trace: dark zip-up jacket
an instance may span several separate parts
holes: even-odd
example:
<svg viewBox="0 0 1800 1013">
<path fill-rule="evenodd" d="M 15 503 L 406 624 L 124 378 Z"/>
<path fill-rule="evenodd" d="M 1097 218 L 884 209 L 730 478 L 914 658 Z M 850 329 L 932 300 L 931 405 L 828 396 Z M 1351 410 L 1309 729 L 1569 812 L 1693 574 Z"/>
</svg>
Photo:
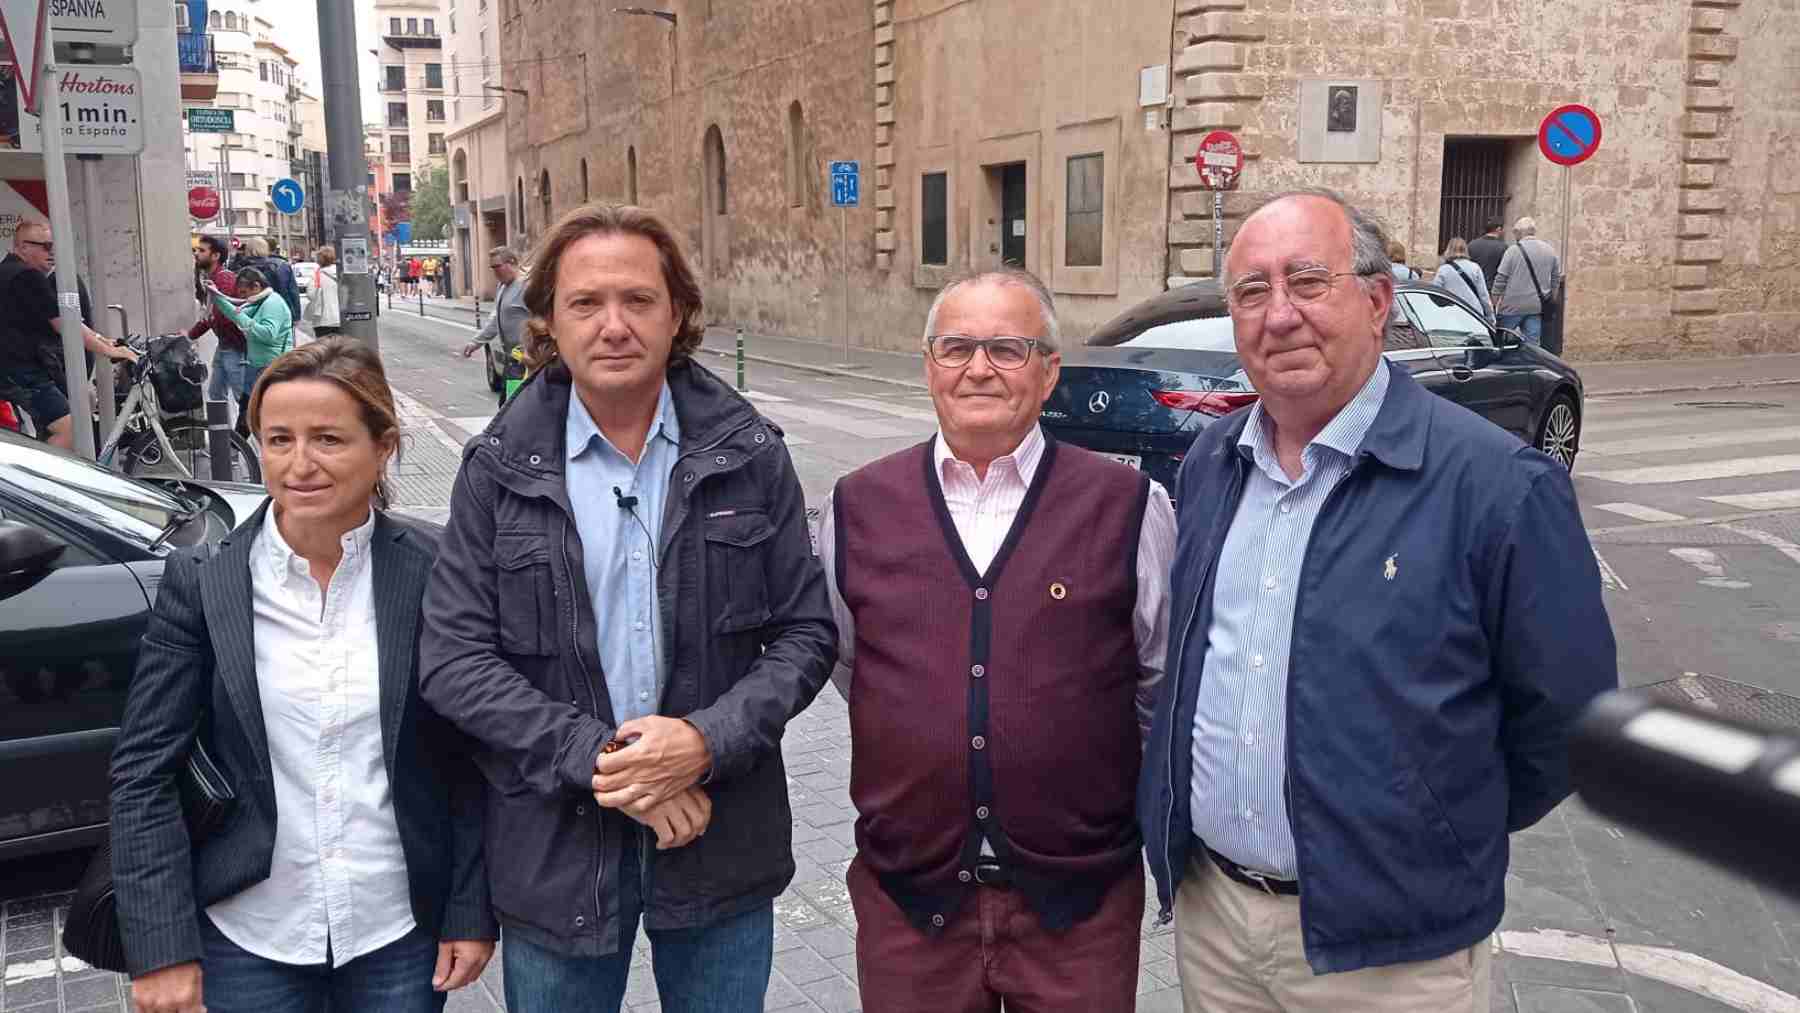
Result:
<svg viewBox="0 0 1800 1013">
<path fill-rule="evenodd" d="M 1295 839 L 1304 948 L 1313 971 L 1326 973 L 1436 958 L 1476 944 L 1496 928 L 1504 908 L 1509 833 L 1535 824 L 1570 792 L 1566 740 L 1573 720 L 1594 697 L 1618 685 L 1616 647 L 1601 598 L 1599 572 L 1565 468 L 1469 411 L 1425 390 L 1403 369 L 1390 368 L 1389 392 L 1348 473 L 1327 497 L 1310 534 L 1296 600 L 1287 694 L 1286 812 Z M 1250 410 L 1242 409 L 1202 430 L 1186 457 L 1174 490 L 1182 508 L 1171 592 L 1170 658 L 1139 785 L 1138 812 L 1165 922 L 1192 850 L 1190 799 L 1193 725 L 1212 614 L 1216 564 L 1253 464 L 1236 448 Z"/>
<path fill-rule="evenodd" d="M 626 833 L 640 833 L 646 925 L 653 930 L 700 927 L 768 903 L 793 877 L 790 810 L 779 743 L 786 723 L 813 701 L 836 661 L 836 636 L 822 569 L 810 550 L 802 491 L 779 429 L 709 371 L 686 360 L 670 365 L 667 377 L 682 433 L 658 546 L 657 580 L 665 677 L 658 714 L 686 719 L 701 732 L 711 752 L 712 820 L 705 834 L 684 848 L 658 853 L 646 828 L 594 802 L 591 785 L 596 758 L 617 727 L 596 647 L 597 625 L 583 571 L 583 550 L 565 489 L 565 419 L 572 386 L 560 362 L 537 373 L 464 453 L 442 551 L 426 596 L 421 673 L 423 699 L 480 743 L 477 761 L 490 783 L 487 818 L 493 903 L 506 930 L 567 956 L 605 955 L 622 945 L 618 915 L 619 860 Z"/>
</svg>

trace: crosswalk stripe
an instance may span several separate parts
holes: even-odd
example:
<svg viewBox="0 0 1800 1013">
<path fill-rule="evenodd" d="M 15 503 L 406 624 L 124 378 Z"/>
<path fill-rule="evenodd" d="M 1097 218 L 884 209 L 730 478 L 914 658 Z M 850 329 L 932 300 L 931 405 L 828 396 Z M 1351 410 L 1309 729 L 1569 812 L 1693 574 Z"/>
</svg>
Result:
<svg viewBox="0 0 1800 1013">
<path fill-rule="evenodd" d="M 740 391 L 744 397 L 755 403 L 786 403 L 793 400 L 781 395 L 759 390 Z"/>
<path fill-rule="evenodd" d="M 873 398 L 842 398 L 829 400 L 835 404 L 873 411 L 911 420 L 937 424 L 938 420 L 935 412 L 903 406 Z"/>
<path fill-rule="evenodd" d="M 482 433 L 493 419 L 493 414 L 473 417 L 451 417 L 446 420 L 470 433 Z"/>
<path fill-rule="evenodd" d="M 1649 430 L 1667 427 L 1682 426 L 1684 431 L 1692 431 L 1692 420 L 1686 416 L 1670 414 L 1656 417 L 1624 419 L 1610 422 L 1593 416 L 1585 417 L 1582 422 L 1582 430 L 1584 437 L 1600 434 L 1611 434 Z"/>
<path fill-rule="evenodd" d="M 1686 519 L 1681 515 L 1638 504 L 1626 502 L 1595 504 L 1594 509 L 1604 510 L 1647 522 L 1677 521 Z"/>
<path fill-rule="evenodd" d="M 1753 476 L 1800 470 L 1800 455 L 1772 455 L 1770 456 L 1736 458 L 1677 465 L 1669 465 L 1585 472 L 1585 478 L 1635 485 L 1688 482 L 1703 480 Z"/>
<path fill-rule="evenodd" d="M 916 430 L 879 421 L 859 419 L 837 412 L 816 409 L 789 403 L 768 405 L 767 412 L 778 419 L 790 419 L 803 424 L 815 425 L 861 438 L 878 439 L 916 435 Z"/>
<path fill-rule="evenodd" d="M 1680 451 L 1686 450 L 1760 443 L 1800 441 L 1800 429 L 1784 427 L 1743 429 L 1704 433 L 1679 433 L 1612 441 L 1584 442 L 1580 448 L 1585 454 L 1616 455 Z"/>
<path fill-rule="evenodd" d="M 1748 510 L 1770 510 L 1794 508 L 1800 508 L 1800 489 L 1790 489 L 1751 493 L 1700 497 L 1708 501 Z"/>
</svg>

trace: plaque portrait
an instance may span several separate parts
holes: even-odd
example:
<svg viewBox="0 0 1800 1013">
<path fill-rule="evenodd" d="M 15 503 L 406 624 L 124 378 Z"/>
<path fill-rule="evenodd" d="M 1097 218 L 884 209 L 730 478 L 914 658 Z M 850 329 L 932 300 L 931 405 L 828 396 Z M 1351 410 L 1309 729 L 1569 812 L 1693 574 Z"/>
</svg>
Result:
<svg viewBox="0 0 1800 1013">
<path fill-rule="evenodd" d="M 1327 122 L 1326 126 L 1327 132 L 1355 133 L 1357 126 L 1358 87 L 1350 85 L 1333 85 L 1328 90 Z"/>
</svg>

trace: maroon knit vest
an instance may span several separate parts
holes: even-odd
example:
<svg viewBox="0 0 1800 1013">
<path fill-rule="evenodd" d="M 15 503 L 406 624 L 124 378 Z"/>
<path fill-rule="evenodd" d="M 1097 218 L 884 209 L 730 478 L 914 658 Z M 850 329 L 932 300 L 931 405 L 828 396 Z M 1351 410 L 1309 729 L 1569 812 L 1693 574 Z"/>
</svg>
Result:
<svg viewBox="0 0 1800 1013">
<path fill-rule="evenodd" d="M 934 933 L 954 915 L 970 892 L 982 833 L 1046 927 L 1057 930 L 1091 915 L 1108 887 L 1140 864 L 1134 800 L 1141 753 L 1133 700 L 1140 671 L 1133 624 L 1138 541 L 1150 483 L 1144 475 L 1048 437 L 1043 456 L 1011 531 L 985 574 L 977 573 L 961 545 L 933 469 L 932 442 L 881 459 L 840 480 L 834 494 L 837 578 L 855 621 L 854 675 L 849 704 L 852 738 L 851 795 L 859 813 L 855 834 L 861 858 L 919 929 Z"/>
</svg>

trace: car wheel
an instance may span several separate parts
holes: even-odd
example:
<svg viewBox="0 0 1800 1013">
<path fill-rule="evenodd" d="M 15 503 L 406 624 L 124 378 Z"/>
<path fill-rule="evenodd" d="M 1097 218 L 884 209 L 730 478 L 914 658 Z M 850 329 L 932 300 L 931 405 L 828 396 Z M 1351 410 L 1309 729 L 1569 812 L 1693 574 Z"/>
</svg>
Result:
<svg viewBox="0 0 1800 1013">
<path fill-rule="evenodd" d="M 498 393 L 502 391 L 504 384 L 504 377 L 497 367 L 492 350 L 488 348 L 483 348 L 483 355 L 488 385 L 491 391 Z"/>
<path fill-rule="evenodd" d="M 1573 399 L 1567 393 L 1558 393 L 1552 398 L 1541 422 L 1535 446 L 1571 471 L 1579 448 L 1579 420 Z"/>
</svg>

